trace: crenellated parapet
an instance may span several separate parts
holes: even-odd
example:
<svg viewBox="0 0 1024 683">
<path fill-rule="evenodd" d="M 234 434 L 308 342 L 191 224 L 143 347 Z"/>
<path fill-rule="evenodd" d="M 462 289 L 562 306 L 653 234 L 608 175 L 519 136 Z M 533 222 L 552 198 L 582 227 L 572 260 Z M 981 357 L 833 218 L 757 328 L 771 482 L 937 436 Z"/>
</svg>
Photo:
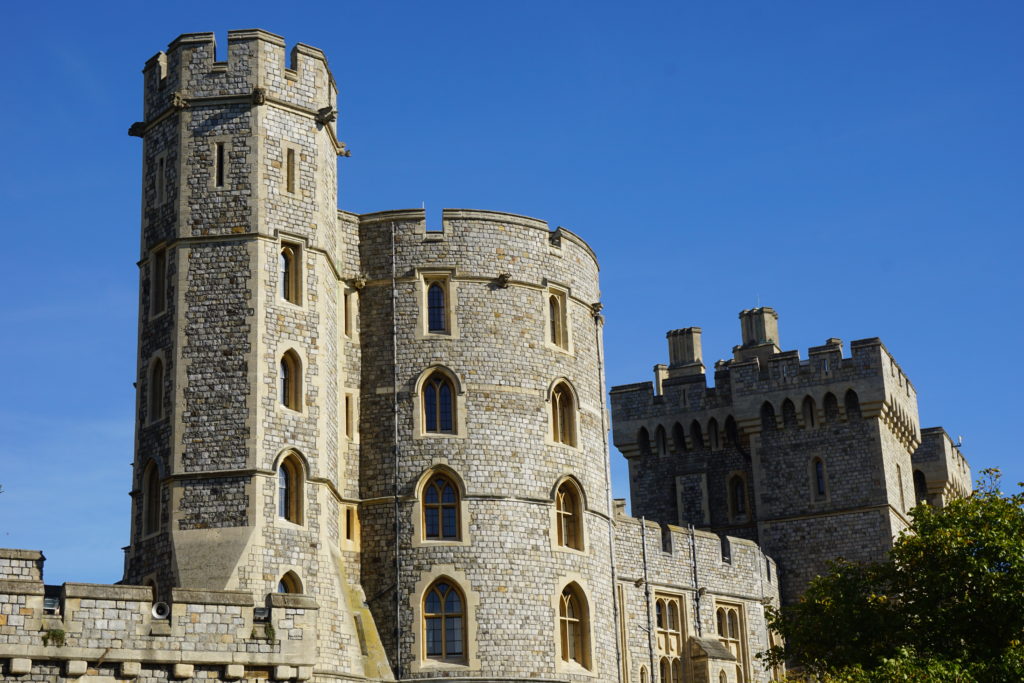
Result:
<svg viewBox="0 0 1024 683">
<path fill-rule="evenodd" d="M 306 595 L 271 594 L 258 599 L 248 591 L 210 591 L 173 588 L 169 603 L 154 602 L 152 588 L 143 586 L 66 583 L 60 586 L 46 586 L 41 579 L 9 578 L 25 575 L 13 567 L 39 552 L 0 548 L 0 660 L 7 659 L 6 671 L 20 675 L 56 669 L 66 677 L 76 677 L 103 666 L 113 667 L 120 679 L 150 678 L 156 670 L 165 678 L 190 678 L 197 669 L 213 672 L 213 680 L 237 680 L 250 676 L 284 680 L 307 680 L 312 677 L 317 650 L 316 600 Z"/>
</svg>

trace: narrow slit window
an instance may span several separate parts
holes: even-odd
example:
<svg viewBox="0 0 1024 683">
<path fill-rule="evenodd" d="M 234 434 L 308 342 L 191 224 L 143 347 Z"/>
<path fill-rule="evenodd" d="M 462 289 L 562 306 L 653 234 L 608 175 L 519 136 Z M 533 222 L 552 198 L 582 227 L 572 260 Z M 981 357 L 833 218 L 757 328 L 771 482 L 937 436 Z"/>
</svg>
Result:
<svg viewBox="0 0 1024 683">
<path fill-rule="evenodd" d="M 222 142 L 216 142 L 215 146 L 214 163 L 215 167 L 214 172 L 214 181 L 215 187 L 221 188 L 225 186 L 225 163 L 226 159 L 225 150 L 225 144 Z"/>
<path fill-rule="evenodd" d="M 289 147 L 286 152 L 286 176 L 285 183 L 287 192 L 293 195 L 296 191 L 296 157 L 295 150 Z"/>
<path fill-rule="evenodd" d="M 301 254 L 300 247 L 296 244 L 282 244 L 279 252 L 278 285 L 280 298 L 293 304 L 300 305 L 301 301 L 300 291 L 301 287 Z"/>
<path fill-rule="evenodd" d="M 151 279 L 152 283 L 151 294 L 151 314 L 155 315 L 164 312 L 166 305 L 166 249 L 159 249 L 153 253 L 151 268 Z"/>
<path fill-rule="evenodd" d="M 303 502 L 302 498 L 303 484 L 303 468 L 294 454 L 290 454 L 282 461 L 278 471 L 278 516 L 283 519 L 296 524 L 303 524 Z"/>
<path fill-rule="evenodd" d="M 447 324 L 446 295 L 444 287 L 441 283 L 435 282 L 429 285 L 427 293 L 428 327 L 428 331 L 433 332 L 446 332 L 448 328 Z"/>
<path fill-rule="evenodd" d="M 152 362 L 150 373 L 149 392 L 149 421 L 151 422 L 159 420 L 163 418 L 163 407 L 164 373 L 163 364 L 161 358 L 155 358 Z"/>
<path fill-rule="evenodd" d="M 345 396 L 345 434 L 348 439 L 352 439 L 354 432 L 354 421 L 353 400 L 352 395 L 349 394 Z"/>
<path fill-rule="evenodd" d="M 165 158 L 161 157 L 157 160 L 156 171 L 156 176 L 155 180 L 156 184 L 156 203 L 158 207 L 165 202 L 166 198 Z"/>
<path fill-rule="evenodd" d="M 350 507 L 345 509 L 345 536 L 346 540 L 351 541 L 353 538 L 353 522 L 354 510 Z"/>
<path fill-rule="evenodd" d="M 301 410 L 301 363 L 295 351 L 289 350 L 282 357 L 279 364 L 278 391 L 279 404 L 287 408 L 297 411 Z"/>
</svg>

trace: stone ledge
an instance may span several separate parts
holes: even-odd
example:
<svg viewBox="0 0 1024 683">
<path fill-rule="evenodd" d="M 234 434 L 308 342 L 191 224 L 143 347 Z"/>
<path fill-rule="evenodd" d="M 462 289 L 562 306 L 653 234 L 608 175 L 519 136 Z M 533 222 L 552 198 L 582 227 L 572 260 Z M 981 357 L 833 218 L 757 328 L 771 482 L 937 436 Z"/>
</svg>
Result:
<svg viewBox="0 0 1024 683">
<path fill-rule="evenodd" d="M 76 583 L 64 583 L 64 597 L 78 599 L 95 599 L 126 600 L 144 602 L 152 601 L 152 588 L 144 586 L 137 586 L 102 584 Z"/>
<path fill-rule="evenodd" d="M 279 593 L 268 594 L 267 604 L 273 608 L 294 608 L 318 610 L 319 606 L 315 599 L 307 595 Z"/>
<path fill-rule="evenodd" d="M 255 605 L 253 594 L 247 591 L 217 591 L 182 588 L 171 588 L 172 603 L 178 604 L 185 603 L 190 604 L 223 605 L 250 607 Z"/>
<path fill-rule="evenodd" d="M 0 559 L 33 560 L 46 560 L 41 551 L 20 549 L 0 548 Z"/>
<path fill-rule="evenodd" d="M 34 580 L 5 579 L 0 579 L 0 594 L 15 595 L 44 595 L 45 591 L 43 582 Z"/>
</svg>

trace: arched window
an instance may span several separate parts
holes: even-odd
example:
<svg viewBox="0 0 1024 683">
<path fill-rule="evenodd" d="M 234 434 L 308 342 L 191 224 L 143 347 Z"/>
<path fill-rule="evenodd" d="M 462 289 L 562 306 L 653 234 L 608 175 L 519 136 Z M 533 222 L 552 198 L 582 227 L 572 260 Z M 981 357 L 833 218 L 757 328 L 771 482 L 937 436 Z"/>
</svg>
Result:
<svg viewBox="0 0 1024 683">
<path fill-rule="evenodd" d="M 770 402 L 766 401 L 762 405 L 760 411 L 761 422 L 763 431 L 774 431 L 777 427 L 775 411 L 773 406 Z"/>
<path fill-rule="evenodd" d="M 160 529 L 161 493 L 161 484 L 158 469 L 155 462 L 150 461 L 144 471 L 142 484 L 143 500 L 142 510 L 143 514 L 142 521 L 143 535 L 148 535 L 156 532 Z"/>
<path fill-rule="evenodd" d="M 646 666 L 641 665 L 639 672 L 639 677 L 640 683 L 650 683 L 648 671 Z"/>
<path fill-rule="evenodd" d="M 687 449 L 684 429 L 681 424 L 677 422 L 674 425 L 672 431 L 672 436 L 674 445 L 676 452 L 680 454 L 685 453 Z"/>
<path fill-rule="evenodd" d="M 695 420 L 691 423 L 690 430 L 690 437 L 695 449 L 701 450 L 704 447 L 703 434 L 700 423 Z"/>
<path fill-rule="evenodd" d="M 302 524 L 303 514 L 303 490 L 304 478 L 302 465 L 294 454 L 289 454 L 282 460 L 278 470 L 278 516 L 283 519 L 296 524 Z"/>
<path fill-rule="evenodd" d="M 682 661 L 677 658 L 672 661 L 672 676 L 671 683 L 683 683 L 682 670 Z"/>
<path fill-rule="evenodd" d="M 580 493 L 575 485 L 570 481 L 564 481 L 556 491 L 556 536 L 558 545 L 579 550 L 583 550 L 582 522 L 582 506 Z"/>
<path fill-rule="evenodd" d="M 589 619 L 587 603 L 579 587 L 573 583 L 563 589 L 559 603 L 560 641 L 561 659 L 567 662 L 574 662 L 588 669 L 590 665 L 589 642 Z"/>
<path fill-rule="evenodd" d="M 837 400 L 834 394 L 828 392 L 825 396 L 823 402 L 825 417 L 826 422 L 834 423 L 839 421 L 839 409 Z"/>
<path fill-rule="evenodd" d="M 158 357 L 151 361 L 149 385 L 149 421 L 152 422 L 163 418 L 164 373 L 162 360 Z"/>
<path fill-rule="evenodd" d="M 645 427 L 641 427 L 638 431 L 637 438 L 637 443 L 640 455 L 645 456 L 649 456 L 651 453 L 649 432 Z"/>
<path fill-rule="evenodd" d="M 425 381 L 422 388 L 423 421 L 425 433 L 454 433 L 455 417 L 455 393 L 453 383 L 449 377 L 440 371 L 436 371 Z"/>
<path fill-rule="evenodd" d="M 563 381 L 558 383 L 554 388 L 551 395 L 551 412 L 553 441 L 572 446 L 576 446 L 575 403 L 572 392 L 567 384 Z"/>
<path fill-rule="evenodd" d="M 426 658 L 449 661 L 462 661 L 465 657 L 465 601 L 459 589 L 448 578 L 442 578 L 433 583 L 427 590 L 423 602 L 423 609 L 425 653 Z"/>
<path fill-rule="evenodd" d="M 719 450 L 720 446 L 720 437 L 718 424 L 716 418 L 711 418 L 708 424 L 708 437 L 711 450 Z"/>
<path fill-rule="evenodd" d="M 797 426 L 797 418 L 794 404 L 791 400 L 787 398 L 782 405 L 783 421 L 784 427 L 789 428 Z"/>
<path fill-rule="evenodd" d="M 424 535 L 426 539 L 445 540 L 458 540 L 460 527 L 459 520 L 459 490 L 449 477 L 442 474 L 438 474 L 431 477 L 423 491 L 423 507 Z"/>
<path fill-rule="evenodd" d="M 656 434 L 655 439 L 658 455 L 663 456 L 667 455 L 667 440 L 665 431 L 663 426 L 659 425 L 656 430 Z"/>
<path fill-rule="evenodd" d="M 925 474 L 920 470 L 913 470 L 913 480 L 915 495 L 915 502 L 918 504 L 922 504 L 927 503 L 927 484 Z"/>
<path fill-rule="evenodd" d="M 568 335 L 565 296 L 558 293 L 551 293 L 548 297 L 548 307 L 550 331 L 550 342 L 555 345 L 564 349 L 568 348 Z"/>
<path fill-rule="evenodd" d="M 813 428 L 816 424 L 816 406 L 814 400 L 810 396 L 806 396 L 803 401 L 802 408 L 802 414 L 805 428 Z"/>
<path fill-rule="evenodd" d="M 727 675 L 725 671 L 721 670 L 719 674 L 719 683 L 729 683 Z"/>
<path fill-rule="evenodd" d="M 827 499 L 827 481 L 824 461 L 819 457 L 812 459 L 812 489 L 813 499 L 818 501 Z"/>
<path fill-rule="evenodd" d="M 725 422 L 724 435 L 725 433 L 725 447 L 734 447 L 739 446 L 740 441 L 739 434 L 736 422 L 732 415 L 729 415 Z"/>
<path fill-rule="evenodd" d="M 853 420 L 857 420 L 861 418 L 861 414 L 859 398 L 856 392 L 852 388 L 846 392 L 844 401 L 848 421 Z"/>
<path fill-rule="evenodd" d="M 745 652 L 744 642 L 745 638 L 744 629 L 740 615 L 741 606 L 737 605 L 722 605 L 716 608 L 716 624 L 718 637 L 723 646 L 735 656 L 738 681 L 742 682 L 745 668 L 744 656 Z"/>
<path fill-rule="evenodd" d="M 292 244 L 282 244 L 279 253 L 279 298 L 294 304 L 300 304 L 300 285 L 299 246 Z"/>
<path fill-rule="evenodd" d="M 279 581 L 277 589 L 277 593 L 299 594 L 303 592 L 302 588 L 302 584 L 298 576 L 293 571 L 289 571 L 283 575 Z"/>
<path fill-rule="evenodd" d="M 746 483 L 743 477 L 737 474 L 732 476 L 729 481 L 729 494 L 730 510 L 733 521 L 744 521 L 747 514 L 747 506 Z"/>
<path fill-rule="evenodd" d="M 433 282 L 428 286 L 427 295 L 428 331 L 435 332 L 444 332 L 448 331 L 447 316 L 446 292 L 444 286 L 441 282 Z"/>
<path fill-rule="evenodd" d="M 288 350 L 282 355 L 279 365 L 278 390 L 278 399 L 281 406 L 297 411 L 301 410 L 301 362 L 297 354 L 292 350 Z"/>
<path fill-rule="evenodd" d="M 664 683 L 670 683 L 671 669 L 671 665 L 669 659 L 666 657 L 662 657 L 659 663 L 659 668 L 660 680 Z"/>
</svg>

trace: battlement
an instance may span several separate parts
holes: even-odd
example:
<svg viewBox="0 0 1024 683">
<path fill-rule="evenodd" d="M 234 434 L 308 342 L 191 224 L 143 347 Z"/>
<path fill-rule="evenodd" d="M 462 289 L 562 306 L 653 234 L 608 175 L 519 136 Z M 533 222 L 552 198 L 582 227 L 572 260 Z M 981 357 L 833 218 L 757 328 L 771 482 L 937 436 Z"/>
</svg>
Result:
<svg viewBox="0 0 1024 683">
<path fill-rule="evenodd" d="M 610 398 L 614 416 L 613 440 L 628 458 L 644 449 L 632 447 L 642 427 L 652 436 L 658 424 L 689 421 L 720 427 L 732 419 L 747 434 L 761 431 L 765 409 L 779 422 L 792 403 L 796 408 L 796 422 L 827 420 L 829 411 L 835 411 L 835 419 L 847 420 L 848 402 L 854 402 L 863 418 L 882 417 L 911 452 L 920 443 L 916 391 L 892 355 L 878 337 L 851 341 L 849 356 L 844 356 L 842 339 L 830 338 L 821 345 L 810 347 L 804 359 L 798 350 L 778 350 L 778 314 L 769 307 L 740 312 L 743 344 L 734 347 L 734 358 L 715 363 L 713 384 L 708 385 L 701 356 L 700 327 L 668 331 L 670 365 L 655 365 L 653 381 L 611 387 Z M 809 397 L 813 414 L 805 418 L 799 408 Z M 686 442 L 689 449 L 702 446 Z"/>
<path fill-rule="evenodd" d="M 143 70 L 145 95 L 145 122 L 151 122 L 166 112 L 202 105 L 206 100 L 222 103 L 225 98 L 244 98 L 257 105 L 269 102 L 313 112 L 335 108 L 337 87 L 323 51 L 301 43 L 295 45 L 286 60 L 286 44 L 283 37 L 260 29 L 229 30 L 226 59 L 219 59 L 215 36 L 210 32 L 182 34 L 169 44 L 167 51 L 158 53 L 147 61 Z"/>
<path fill-rule="evenodd" d="M 581 250 L 591 259 L 595 268 L 599 268 L 597 257 L 592 249 L 581 237 L 561 226 L 551 229 L 546 221 L 522 215 L 504 212 L 470 209 L 443 209 L 440 229 L 429 229 L 426 223 L 426 215 L 424 209 L 401 209 L 362 214 L 358 218 L 361 226 L 366 227 L 386 223 L 394 226 L 396 237 L 408 243 L 417 240 L 428 243 L 455 241 L 466 235 L 479 230 L 481 226 L 492 226 L 495 231 L 508 232 L 514 229 L 522 229 L 522 237 L 530 239 L 532 230 L 537 237 L 542 236 L 552 253 L 561 253 L 565 242 Z"/>
<path fill-rule="evenodd" d="M 274 678 L 310 679 L 316 658 L 316 602 L 312 597 L 295 594 L 267 594 L 258 608 L 253 594 L 243 591 L 213 591 L 172 588 L 170 604 L 154 603 L 151 587 L 142 586 L 66 583 L 61 586 L 46 586 L 42 581 L 42 554 L 37 551 L 0 549 L 0 659 L 11 658 L 8 668 L 32 668 L 32 662 L 58 662 L 68 675 L 84 675 L 87 663 L 102 662 L 118 665 L 123 678 L 135 678 L 142 667 L 174 668 L 175 677 L 197 666 L 219 668 L 222 679 L 241 678 L 245 669 L 269 670 Z"/>
</svg>

